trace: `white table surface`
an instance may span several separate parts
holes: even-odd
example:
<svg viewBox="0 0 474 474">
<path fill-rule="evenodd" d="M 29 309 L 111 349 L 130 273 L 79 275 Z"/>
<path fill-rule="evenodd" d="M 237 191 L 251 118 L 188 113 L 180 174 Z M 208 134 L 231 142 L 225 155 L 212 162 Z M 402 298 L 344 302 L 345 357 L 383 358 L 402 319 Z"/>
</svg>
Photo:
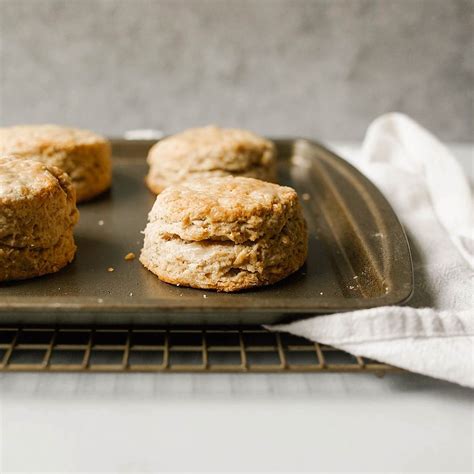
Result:
<svg viewBox="0 0 474 474">
<path fill-rule="evenodd" d="M 381 379 L 369 374 L 211 374 L 0 374 L 0 472 L 64 472 L 261 471 L 374 472 L 473 472 L 474 415 L 472 391 L 455 385 L 412 374 L 390 374 Z M 472 145 L 451 146 L 473 181 L 473 157 Z M 343 155 L 355 151 L 355 144 L 334 147 Z"/>
</svg>

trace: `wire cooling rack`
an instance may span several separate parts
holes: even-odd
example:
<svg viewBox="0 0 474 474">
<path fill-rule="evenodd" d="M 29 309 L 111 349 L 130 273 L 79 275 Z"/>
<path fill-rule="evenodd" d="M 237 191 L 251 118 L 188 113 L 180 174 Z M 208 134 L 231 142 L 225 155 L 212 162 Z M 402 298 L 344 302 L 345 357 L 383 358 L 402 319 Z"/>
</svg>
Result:
<svg viewBox="0 0 474 474">
<path fill-rule="evenodd" d="M 0 371 L 71 372 L 292 372 L 371 372 L 381 375 L 387 372 L 401 370 L 394 367 L 361 357 L 355 357 L 342 351 L 287 334 L 273 333 L 259 327 L 237 328 L 227 327 L 205 328 L 184 327 L 180 328 L 84 327 L 0 327 Z"/>
</svg>

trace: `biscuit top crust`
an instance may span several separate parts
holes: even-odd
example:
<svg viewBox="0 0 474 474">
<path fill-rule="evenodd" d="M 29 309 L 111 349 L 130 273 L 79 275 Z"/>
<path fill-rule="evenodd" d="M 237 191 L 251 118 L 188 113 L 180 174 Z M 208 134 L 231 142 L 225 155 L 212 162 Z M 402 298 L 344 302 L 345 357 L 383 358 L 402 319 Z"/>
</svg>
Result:
<svg viewBox="0 0 474 474">
<path fill-rule="evenodd" d="M 39 162 L 34 161 L 11 156 L 0 157 L 0 203 L 22 199 L 28 199 L 33 198 L 49 189 L 53 189 L 58 186 L 58 173 L 61 174 L 61 171 L 55 168 L 54 170 L 47 166 Z"/>
<path fill-rule="evenodd" d="M 46 124 L 47 125 L 24 125 L 0 128 L 0 154 L 11 154 L 23 156 L 30 155 L 51 155 L 58 152 L 72 149 L 78 146 L 91 145 L 98 143 L 107 143 L 106 139 L 91 131 Z"/>
<path fill-rule="evenodd" d="M 157 198 L 149 217 L 150 223 L 158 224 L 163 235 L 176 235 L 185 240 L 228 240 L 238 243 L 257 240 L 262 237 L 268 237 L 279 233 L 287 221 L 299 207 L 297 194 L 294 189 L 250 178 L 238 177 L 222 177 L 188 181 L 180 185 L 171 186 L 164 190 Z"/>
<path fill-rule="evenodd" d="M 160 141 L 151 148 L 148 157 L 148 164 L 156 165 L 169 170 L 179 170 L 186 169 L 190 171 L 216 170 L 220 169 L 230 171 L 243 171 L 255 166 L 269 166 L 275 162 L 275 147 L 273 143 L 249 131 L 237 129 L 225 129 L 214 126 L 190 129 L 164 139 Z"/>
</svg>

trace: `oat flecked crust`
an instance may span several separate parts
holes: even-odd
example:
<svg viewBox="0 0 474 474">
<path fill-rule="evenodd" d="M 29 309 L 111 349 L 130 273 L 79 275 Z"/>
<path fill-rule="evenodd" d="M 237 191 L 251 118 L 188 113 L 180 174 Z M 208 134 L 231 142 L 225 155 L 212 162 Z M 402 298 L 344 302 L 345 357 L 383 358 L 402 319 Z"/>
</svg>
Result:
<svg viewBox="0 0 474 474">
<path fill-rule="evenodd" d="M 307 228 L 296 193 L 293 189 L 248 178 L 225 177 L 185 183 L 180 186 L 167 188 L 157 199 L 149 217 L 149 222 L 146 228 L 144 245 L 140 259 L 143 265 L 158 276 L 163 281 L 177 285 L 231 292 L 274 283 L 286 277 L 300 268 L 305 262 L 307 255 Z"/>
<path fill-rule="evenodd" d="M 75 191 L 70 179 L 66 174 L 57 168 L 27 159 L 15 157 L 0 157 L 0 281 L 34 277 L 57 271 L 73 259 L 76 248 L 73 237 L 73 227 L 79 218 L 75 202 Z"/>
<path fill-rule="evenodd" d="M 76 190 L 77 202 L 87 201 L 100 194 L 109 188 L 111 183 L 111 150 L 110 143 L 105 138 L 90 131 L 53 125 L 23 125 L 10 127 L 0 128 L 0 155 L 13 155 L 36 160 L 45 164 L 58 167 L 69 175 Z"/>
<path fill-rule="evenodd" d="M 251 132 L 237 129 L 225 129 L 211 126 L 187 130 L 160 141 L 151 148 L 148 156 L 149 172 L 146 178 L 146 183 L 152 192 L 159 193 L 168 186 L 181 183 L 188 180 L 211 177 L 236 176 L 250 177 L 276 183 L 276 150 L 273 143 Z"/>
</svg>

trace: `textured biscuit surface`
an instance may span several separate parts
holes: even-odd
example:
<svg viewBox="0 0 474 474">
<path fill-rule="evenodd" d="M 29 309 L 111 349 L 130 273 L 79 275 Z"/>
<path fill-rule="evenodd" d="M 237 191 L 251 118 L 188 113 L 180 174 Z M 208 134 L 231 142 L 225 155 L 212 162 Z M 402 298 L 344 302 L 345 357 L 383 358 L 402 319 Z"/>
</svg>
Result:
<svg viewBox="0 0 474 474">
<path fill-rule="evenodd" d="M 179 186 L 167 188 L 157 199 L 149 217 L 149 222 L 146 228 L 144 246 L 140 259 L 143 265 L 165 282 L 186 286 L 231 292 L 253 287 L 275 283 L 299 269 L 307 258 L 307 228 L 296 193 L 293 189 L 248 178 L 221 178 L 213 178 L 199 182 L 191 181 Z"/>
<path fill-rule="evenodd" d="M 55 244 L 47 248 L 32 248 L 28 247 L 18 248 L 7 246 L 0 244 L 0 281 L 15 280 L 25 279 L 40 276 L 58 271 L 73 260 L 76 250 L 73 236 L 72 229 L 68 229 Z"/>
<path fill-rule="evenodd" d="M 45 248 L 58 241 L 62 234 L 73 226 L 78 221 L 78 213 L 75 202 L 75 191 L 68 176 L 56 167 L 49 166 L 30 160 L 13 157 L 0 157 L 0 244 L 17 247 Z"/>
<path fill-rule="evenodd" d="M 73 227 L 78 219 L 78 212 L 75 203 L 75 191 L 67 174 L 55 167 L 45 165 L 39 162 L 17 157 L 0 157 L 0 280 L 21 279 L 37 276 L 56 271 L 72 260 L 76 249 L 73 238 Z"/>
<path fill-rule="evenodd" d="M 150 168 L 146 181 L 149 188 L 154 192 L 159 193 L 169 185 L 178 184 L 189 179 L 217 176 L 246 176 L 273 182 L 276 181 L 276 151 L 273 143 L 251 132 L 237 129 L 224 129 L 213 126 L 209 126 L 185 131 L 160 141 L 151 148 L 148 157 Z"/>
<path fill-rule="evenodd" d="M 51 125 L 25 125 L 0 128 L 0 155 L 13 155 L 42 162 L 45 164 L 58 167 L 70 176 L 76 191 L 78 202 L 90 199 L 105 191 L 111 184 L 111 152 L 110 143 L 104 138 L 90 131 Z"/>
<path fill-rule="evenodd" d="M 219 169 L 208 171 L 196 171 L 191 173 L 187 173 L 182 170 L 170 173 L 165 173 L 158 167 L 151 166 L 146 181 L 148 187 L 153 193 L 158 194 L 170 186 L 180 184 L 191 180 L 195 181 L 208 178 L 233 176 L 238 177 L 245 177 L 257 179 L 270 182 L 276 182 L 276 173 L 269 169 L 261 166 L 253 167 L 248 170 L 231 172 Z"/>
<path fill-rule="evenodd" d="M 175 234 L 184 240 L 229 240 L 239 243 L 248 240 L 254 241 L 264 236 L 273 235 L 281 230 L 292 211 L 298 204 L 297 193 L 291 188 L 249 178 L 235 177 L 225 177 L 189 181 L 177 186 L 167 188 L 156 202 L 149 217 L 151 223 L 157 223 L 165 234 Z"/>
</svg>

